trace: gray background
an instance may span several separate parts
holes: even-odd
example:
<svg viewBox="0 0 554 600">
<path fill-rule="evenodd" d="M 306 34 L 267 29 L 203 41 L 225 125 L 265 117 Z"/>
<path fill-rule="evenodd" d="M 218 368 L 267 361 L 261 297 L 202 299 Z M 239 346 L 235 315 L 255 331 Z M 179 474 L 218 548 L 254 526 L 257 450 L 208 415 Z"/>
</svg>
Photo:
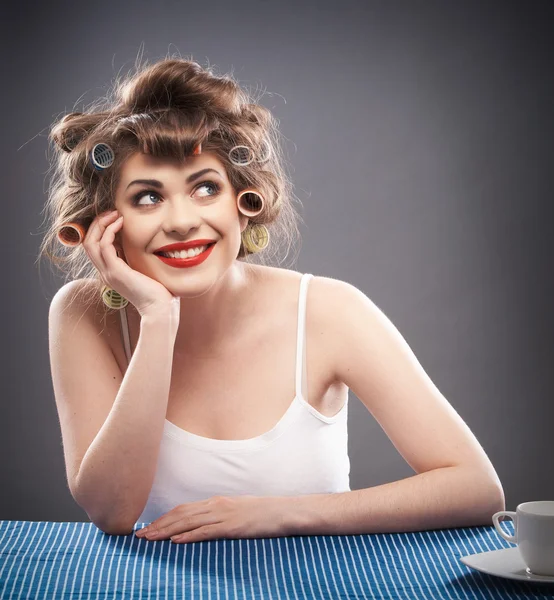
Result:
<svg viewBox="0 0 554 600">
<path fill-rule="evenodd" d="M 8 280 L 2 299 L 8 337 L 3 358 L 0 518 L 8 520 L 87 521 L 88 517 L 72 499 L 66 484 L 61 435 L 53 393 L 48 352 L 48 309 L 51 298 L 63 282 L 36 265 L 47 182 L 47 132 L 54 118 L 105 94 L 115 74 L 131 70 L 142 42 L 149 63 L 175 51 L 234 74 L 241 83 L 268 90 L 262 101 L 280 119 L 297 194 L 303 204 L 302 247 L 297 263 L 287 267 L 348 281 L 368 295 L 397 326 L 436 385 L 475 433 L 501 477 L 509 511 L 524 501 L 554 499 L 552 261 L 553 20 L 551 2 L 306 2 L 299 4 L 213 0 L 208 3 L 188 2 L 52 3 L 32 11 L 22 3 L 11 3 L 5 21 L 2 163 L 9 179 L 2 198 L 4 254 Z M 349 440 L 352 490 L 377 485 L 414 475 L 367 409 L 350 393 Z"/>
</svg>

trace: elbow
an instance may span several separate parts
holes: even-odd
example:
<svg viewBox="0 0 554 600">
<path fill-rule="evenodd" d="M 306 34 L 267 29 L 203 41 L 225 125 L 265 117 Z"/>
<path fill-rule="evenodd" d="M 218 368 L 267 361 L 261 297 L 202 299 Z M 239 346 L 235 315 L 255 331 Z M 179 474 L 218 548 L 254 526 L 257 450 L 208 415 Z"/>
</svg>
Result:
<svg viewBox="0 0 554 600">
<path fill-rule="evenodd" d="M 128 515 L 137 512 L 134 510 L 130 511 L 128 509 L 121 511 L 128 516 L 126 518 L 112 509 L 112 515 L 106 516 L 105 511 L 101 512 L 90 507 L 90 502 L 86 503 L 75 494 L 73 496 L 76 502 L 86 513 L 90 520 L 99 530 L 108 535 L 129 535 L 133 533 L 135 524 L 143 510 L 139 512 L 137 518 L 132 521 L 129 520 Z"/>
<path fill-rule="evenodd" d="M 134 530 L 134 522 L 133 524 L 118 522 L 120 523 L 106 523 L 91 519 L 92 523 L 101 531 L 107 535 L 124 536 L 132 534 Z"/>
<path fill-rule="evenodd" d="M 132 525 L 131 527 L 118 527 L 102 528 L 98 527 L 102 532 L 108 535 L 121 536 L 125 536 L 133 534 L 134 530 Z"/>
<path fill-rule="evenodd" d="M 122 536 L 130 535 L 134 533 L 134 528 L 142 511 L 132 520 L 120 518 L 120 519 L 111 523 L 104 527 L 96 526 L 100 529 L 105 533 L 109 535 L 113 535 Z"/>
<path fill-rule="evenodd" d="M 500 483 L 495 489 L 495 493 L 493 496 L 495 504 L 492 505 L 495 507 L 493 514 L 497 512 L 505 511 L 506 509 L 505 497 L 503 489 Z M 492 521 L 492 515 L 491 518 Z"/>
<path fill-rule="evenodd" d="M 506 510 L 505 496 L 502 484 L 496 472 L 494 472 L 494 475 L 490 481 L 489 492 L 492 504 L 492 507 L 494 510 L 493 514 L 497 512 L 504 511 Z M 491 518 L 492 521 L 492 515 Z"/>
<path fill-rule="evenodd" d="M 506 510 L 505 497 L 503 487 L 496 473 L 485 472 L 471 468 L 465 470 L 464 489 L 466 490 L 465 503 L 467 514 L 473 515 L 474 525 L 492 525 L 493 514 Z"/>
<path fill-rule="evenodd" d="M 482 503 L 483 509 L 479 514 L 480 515 L 476 524 L 482 526 L 491 526 L 493 523 L 493 516 L 497 513 L 506 510 L 505 502 L 503 494 L 501 495 L 496 494 L 495 496 L 485 498 L 487 499 Z"/>
<path fill-rule="evenodd" d="M 498 478 L 488 481 L 480 487 L 480 493 L 481 505 L 484 509 L 484 524 L 488 525 L 492 524 L 492 519 L 494 514 L 506 510 L 505 494 L 502 486 Z"/>
<path fill-rule="evenodd" d="M 92 515 L 87 511 L 85 509 L 90 520 L 99 530 L 108 535 L 124 536 L 132 534 L 136 520 L 131 523 L 127 521 L 119 520 L 108 521 L 97 516 Z"/>
</svg>

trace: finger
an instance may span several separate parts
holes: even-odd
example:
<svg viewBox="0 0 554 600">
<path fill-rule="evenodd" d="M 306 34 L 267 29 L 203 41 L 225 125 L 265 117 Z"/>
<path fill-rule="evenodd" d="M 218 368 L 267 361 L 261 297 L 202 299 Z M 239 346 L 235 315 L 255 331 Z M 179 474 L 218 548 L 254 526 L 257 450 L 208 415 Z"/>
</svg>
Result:
<svg viewBox="0 0 554 600">
<path fill-rule="evenodd" d="M 227 539 L 227 534 L 222 523 L 212 524 L 203 526 L 191 531 L 176 535 L 170 537 L 171 541 L 175 543 L 186 543 L 197 542 L 220 539 Z"/>
<path fill-rule="evenodd" d="M 151 523 L 144 534 L 137 532 L 137 537 L 145 537 L 150 540 L 154 540 L 167 539 L 173 535 L 180 534 L 197 528 L 206 525 L 220 522 L 221 518 L 216 517 L 212 511 L 204 511 L 183 517 L 182 515 L 175 519 L 171 522 L 165 521 L 153 528 Z"/>
<path fill-rule="evenodd" d="M 102 215 L 96 218 L 91 225 L 88 230 L 84 240 L 83 245 L 87 253 L 99 272 L 102 273 L 106 268 L 105 262 L 101 254 L 98 244 L 103 235 L 108 225 L 115 220 L 116 216 L 115 212 Z"/>
<path fill-rule="evenodd" d="M 112 266 L 115 259 L 119 259 L 114 243 L 117 230 L 121 228 L 123 221 L 123 216 L 121 216 L 113 222 L 106 226 L 104 233 L 99 243 L 100 251 L 108 270 Z"/>
<path fill-rule="evenodd" d="M 93 246 L 92 252 L 96 255 L 102 266 L 101 271 L 105 279 L 111 279 L 116 262 L 119 258 L 113 242 L 115 238 L 115 230 L 120 228 L 122 223 L 123 217 L 119 217 L 117 220 L 105 226 L 103 235 L 99 242 Z"/>
<path fill-rule="evenodd" d="M 182 510 L 185 505 L 179 505 L 171 510 L 141 529 L 137 530 L 136 533 L 138 535 L 142 535 L 146 533 L 152 532 L 168 526 L 183 518 Z M 181 513 L 177 515 L 177 511 L 181 511 Z"/>
<path fill-rule="evenodd" d="M 179 505 L 152 522 L 147 526 L 137 531 L 136 533 L 142 532 L 143 533 L 166 527 L 177 521 L 181 521 L 188 516 L 210 512 L 212 504 L 211 502 L 212 498 L 207 499 Z"/>
<path fill-rule="evenodd" d="M 84 242 L 98 242 L 101 238 L 104 232 L 106 227 L 109 223 L 114 221 L 119 216 L 116 210 L 99 215 L 95 218 L 89 227 Z"/>
</svg>

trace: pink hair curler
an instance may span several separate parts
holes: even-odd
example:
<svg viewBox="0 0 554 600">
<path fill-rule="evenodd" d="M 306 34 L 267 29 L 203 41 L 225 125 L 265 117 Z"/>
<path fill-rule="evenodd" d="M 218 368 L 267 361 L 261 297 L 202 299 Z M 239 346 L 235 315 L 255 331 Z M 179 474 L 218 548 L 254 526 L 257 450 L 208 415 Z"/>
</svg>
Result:
<svg viewBox="0 0 554 600">
<path fill-rule="evenodd" d="M 236 201 L 239 209 L 245 216 L 254 217 L 261 213 L 265 203 L 264 199 L 260 193 L 253 189 L 249 188 L 240 192 L 237 197 Z M 253 205 L 257 205 L 257 207 L 253 209 Z"/>
</svg>

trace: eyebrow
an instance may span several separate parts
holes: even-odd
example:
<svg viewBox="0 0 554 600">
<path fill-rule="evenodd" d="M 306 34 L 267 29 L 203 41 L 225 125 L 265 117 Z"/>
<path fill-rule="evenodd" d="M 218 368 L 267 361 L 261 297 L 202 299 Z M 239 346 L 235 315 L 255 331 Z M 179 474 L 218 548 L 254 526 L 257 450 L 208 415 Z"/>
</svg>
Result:
<svg viewBox="0 0 554 600">
<path fill-rule="evenodd" d="M 133 184 L 143 184 L 150 185 L 159 189 L 163 189 L 163 184 L 161 181 L 154 179 L 137 179 L 129 183 L 126 190 Z M 186 179 L 186 183 L 188 184 L 193 182 L 205 174 L 209 172 L 213 172 L 223 178 L 223 176 L 216 170 L 212 168 L 206 168 L 192 174 Z"/>
</svg>

